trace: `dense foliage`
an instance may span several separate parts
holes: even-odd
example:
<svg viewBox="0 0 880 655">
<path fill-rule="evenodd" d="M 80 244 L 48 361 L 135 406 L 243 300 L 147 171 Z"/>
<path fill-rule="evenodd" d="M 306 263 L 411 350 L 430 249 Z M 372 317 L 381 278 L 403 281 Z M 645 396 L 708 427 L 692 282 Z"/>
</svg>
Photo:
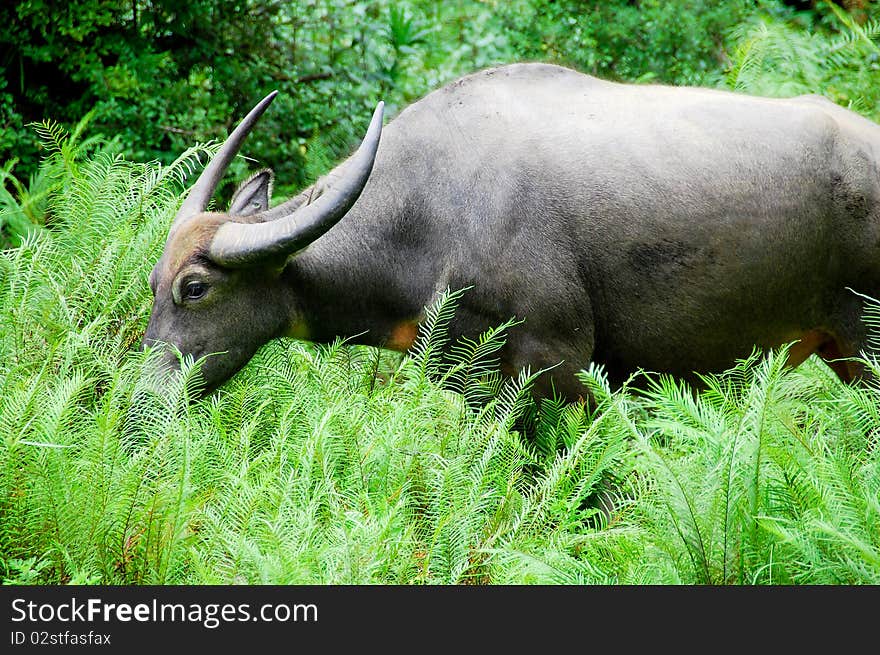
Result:
<svg viewBox="0 0 880 655">
<path fill-rule="evenodd" d="M 873 3 L 849 2 L 850 14 L 829 3 L 729 2 L 350 2 L 138 2 L 24 2 L 0 9 L 0 56 L 3 60 L 0 219 L 7 249 L 0 254 L 0 580 L 9 583 L 602 583 L 823 584 L 880 583 L 880 387 L 842 385 L 824 364 L 812 359 L 794 371 L 784 368 L 785 353 L 748 359 L 695 393 L 673 378 L 655 378 L 642 389 L 610 390 L 599 366 L 580 374 L 598 402 L 594 408 L 549 401 L 536 408 L 528 392 L 530 373 L 503 383 L 493 377 L 495 355 L 510 324 L 488 332 L 479 343 L 458 343 L 452 363 L 437 356 L 460 291 L 451 290 L 432 309 L 407 357 L 341 343 L 321 348 L 288 339 L 272 342 L 214 396 L 197 401 L 198 363 L 188 363 L 176 384 L 162 387 L 150 374 L 149 354 L 137 351 L 151 303 L 147 278 L 184 189 L 213 147 L 197 145 L 218 137 L 269 88 L 284 91 L 247 147 L 295 188 L 327 169 L 349 148 L 380 95 L 396 110 L 442 82 L 485 65 L 518 59 L 553 60 L 611 78 L 713 85 L 775 95 L 816 92 L 880 119 L 880 13 Z M 524 422 L 533 427 L 531 439 L 517 431 Z M 880 308 L 865 317 L 878 329 Z"/>
<path fill-rule="evenodd" d="M 37 169 L 39 141 L 29 123 L 50 119 L 71 127 L 90 114 L 90 131 L 118 138 L 119 147 L 139 161 L 158 159 L 166 163 L 193 143 L 222 138 L 235 120 L 271 89 L 280 89 L 280 97 L 249 140 L 249 153 L 277 169 L 280 191 L 302 186 L 345 153 L 360 134 L 377 99 L 384 98 L 392 114 L 417 97 L 458 76 L 489 65 L 518 60 L 552 61 L 613 79 L 718 85 L 731 62 L 730 29 L 750 30 L 762 20 L 803 43 L 799 57 L 813 33 L 819 39 L 842 28 L 829 3 L 816 2 L 808 12 L 775 0 L 692 1 L 616 0 L 597 2 L 570 0 L 461 1 L 452 3 L 331 0 L 199 0 L 183 3 L 172 0 L 27 0 L 0 6 L 0 162 L 17 159 L 16 176 L 23 182 Z M 847 76 L 867 90 L 870 74 L 876 83 L 876 57 L 867 51 L 867 72 Z M 878 14 L 875 7 L 857 13 L 863 26 Z M 866 1 L 851 0 L 847 5 L 870 7 Z M 241 174 L 246 163 L 239 161 L 235 172 Z"/>
</svg>

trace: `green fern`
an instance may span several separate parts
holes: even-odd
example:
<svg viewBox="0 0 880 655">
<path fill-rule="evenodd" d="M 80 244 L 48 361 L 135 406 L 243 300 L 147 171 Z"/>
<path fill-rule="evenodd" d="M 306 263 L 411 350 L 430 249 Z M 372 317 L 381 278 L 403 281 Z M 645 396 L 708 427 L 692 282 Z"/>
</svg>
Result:
<svg viewBox="0 0 880 655">
<path fill-rule="evenodd" d="M 735 28 L 731 33 L 732 49 L 725 81 L 727 87 L 737 91 L 782 97 L 811 93 L 823 95 L 836 102 L 876 119 L 880 116 L 880 72 L 874 62 L 880 54 L 880 19 L 871 19 L 861 26 L 833 2 L 825 2 L 839 22 L 841 32 L 833 33 L 805 30 L 798 26 L 775 19 L 760 18 Z"/>
</svg>

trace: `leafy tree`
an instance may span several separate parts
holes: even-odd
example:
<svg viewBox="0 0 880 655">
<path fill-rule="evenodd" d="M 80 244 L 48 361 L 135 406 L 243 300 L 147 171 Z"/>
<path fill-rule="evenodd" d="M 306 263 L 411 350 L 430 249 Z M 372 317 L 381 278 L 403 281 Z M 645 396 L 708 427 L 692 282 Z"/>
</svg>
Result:
<svg viewBox="0 0 880 655">
<path fill-rule="evenodd" d="M 755 9 L 747 0 L 724 3 L 701 1 L 585 2 L 532 0 L 509 3 L 468 1 L 452 3 L 331 0 L 197 0 L 183 4 L 174 0 L 28 0 L 0 7 L 0 125 L 0 161 L 18 159 L 16 175 L 23 180 L 36 170 L 38 141 L 28 123 L 50 119 L 71 127 L 94 108 L 91 130 L 116 138 L 135 159 L 168 161 L 194 143 L 223 138 L 232 124 L 269 90 L 280 89 L 281 95 L 248 142 L 246 153 L 278 168 L 279 193 L 289 192 L 311 180 L 353 147 L 380 95 L 392 113 L 412 100 L 458 76 L 486 66 L 524 59 L 554 61 L 613 78 L 692 83 L 715 82 L 725 62 L 724 31 Z M 240 175 L 247 164 L 237 161 L 232 172 Z M 232 192 L 228 184 L 219 191 L 222 198 Z"/>
</svg>

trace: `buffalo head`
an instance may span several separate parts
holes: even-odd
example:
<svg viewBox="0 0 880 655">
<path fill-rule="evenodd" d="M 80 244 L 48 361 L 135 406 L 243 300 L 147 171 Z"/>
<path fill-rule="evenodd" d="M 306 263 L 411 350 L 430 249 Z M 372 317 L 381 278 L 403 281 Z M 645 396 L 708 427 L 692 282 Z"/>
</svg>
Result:
<svg viewBox="0 0 880 655">
<path fill-rule="evenodd" d="M 227 213 L 205 211 L 218 183 L 249 132 L 278 92 L 273 92 L 256 105 L 233 131 L 193 185 L 173 221 L 162 255 L 148 279 L 155 299 L 142 345 L 166 344 L 196 359 L 209 354 L 200 369 L 207 389 L 216 387 L 237 372 L 264 343 L 285 332 L 296 303 L 283 289 L 282 278 L 287 259 L 303 249 L 334 226 L 348 212 L 361 193 L 371 173 L 381 135 L 383 104 L 378 104 L 364 140 L 354 155 L 334 172 L 323 193 L 314 191 L 310 196 L 300 195 L 270 210 L 271 171 L 263 170 L 244 182 L 235 193 Z M 165 368 L 177 369 L 178 358 L 171 347 L 164 354 Z"/>
</svg>

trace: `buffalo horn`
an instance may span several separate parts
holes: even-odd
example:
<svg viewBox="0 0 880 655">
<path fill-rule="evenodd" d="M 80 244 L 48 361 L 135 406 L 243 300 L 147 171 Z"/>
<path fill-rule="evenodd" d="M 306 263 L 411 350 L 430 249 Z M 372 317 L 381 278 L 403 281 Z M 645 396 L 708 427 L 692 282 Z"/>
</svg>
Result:
<svg viewBox="0 0 880 655">
<path fill-rule="evenodd" d="M 209 202 L 227 168 L 257 121 L 274 99 L 278 92 L 274 90 L 255 106 L 239 124 L 229 136 L 218 151 L 205 168 L 181 205 L 172 224 L 172 229 L 181 222 L 206 210 Z"/>
<path fill-rule="evenodd" d="M 256 216 L 254 222 L 243 223 L 231 221 L 221 225 L 211 243 L 208 254 L 210 259 L 219 265 L 229 267 L 244 267 L 285 257 L 304 248 L 325 233 L 345 215 L 357 200 L 366 184 L 372 170 L 381 135 L 384 103 L 380 102 L 376 108 L 365 137 L 355 154 L 343 165 L 340 175 L 327 190 L 314 201 L 274 220 L 266 220 L 275 213 L 272 209 L 261 219 Z"/>
</svg>

